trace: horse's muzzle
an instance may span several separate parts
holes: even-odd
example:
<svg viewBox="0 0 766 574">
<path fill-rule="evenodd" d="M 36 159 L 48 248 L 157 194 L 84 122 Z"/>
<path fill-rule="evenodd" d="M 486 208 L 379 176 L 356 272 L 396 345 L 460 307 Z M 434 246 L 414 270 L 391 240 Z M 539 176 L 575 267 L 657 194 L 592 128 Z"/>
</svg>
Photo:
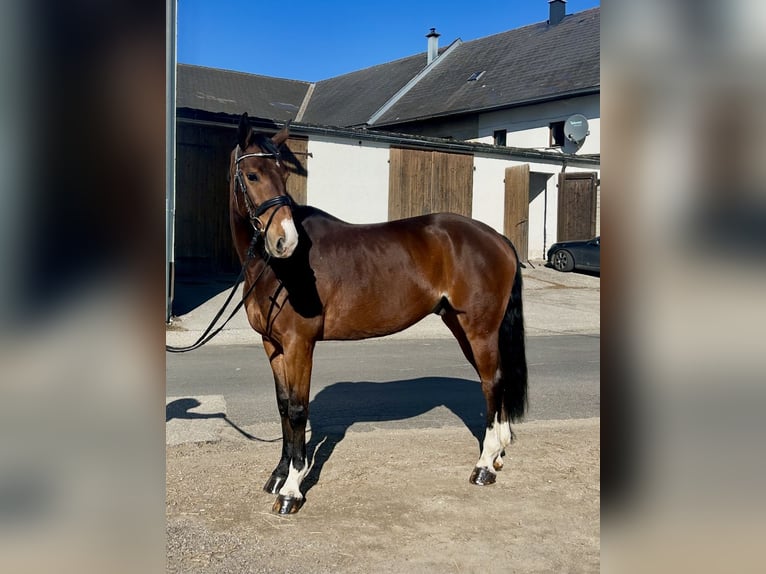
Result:
<svg viewBox="0 0 766 574">
<path fill-rule="evenodd" d="M 266 238 L 266 246 L 269 253 L 272 257 L 280 258 L 284 259 L 290 257 L 296 249 L 298 242 L 298 234 L 292 219 L 289 217 L 282 220 L 279 226 L 274 226 L 267 231 Z"/>
</svg>

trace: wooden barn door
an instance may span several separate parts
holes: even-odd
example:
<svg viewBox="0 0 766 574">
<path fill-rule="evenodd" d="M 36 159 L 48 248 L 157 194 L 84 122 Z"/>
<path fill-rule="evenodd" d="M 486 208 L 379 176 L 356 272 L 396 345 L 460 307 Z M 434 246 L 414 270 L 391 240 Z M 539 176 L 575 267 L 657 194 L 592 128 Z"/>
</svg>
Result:
<svg viewBox="0 0 766 574">
<path fill-rule="evenodd" d="M 175 259 L 177 272 L 181 274 L 199 274 L 238 271 L 240 266 L 233 248 L 228 218 L 229 185 L 227 179 L 230 153 L 237 137 L 233 129 L 214 126 L 202 126 L 179 123 L 177 127 L 175 239 Z"/>
<path fill-rule="evenodd" d="M 287 180 L 286 187 L 287 191 L 296 203 L 304 205 L 307 200 L 307 193 L 308 157 L 306 153 L 308 150 L 308 139 L 289 138 L 287 142 L 287 146 L 291 153 L 286 153 L 285 162 L 288 168 L 290 174 Z"/>
<path fill-rule="evenodd" d="M 516 248 L 520 260 L 528 261 L 529 209 L 529 195 L 530 173 L 529 163 L 524 165 L 506 168 L 505 173 L 505 199 L 504 222 L 504 233 L 512 242 Z"/>
<path fill-rule="evenodd" d="M 594 171 L 586 173 L 563 173 L 559 175 L 559 188 L 557 226 L 557 241 L 589 239 L 596 235 L 596 222 L 597 190 L 596 185 L 597 175 Z"/>
<path fill-rule="evenodd" d="M 457 154 L 431 151 L 391 148 L 390 153 L 389 184 L 389 220 L 397 219 L 437 212 L 451 212 L 470 216 L 472 207 L 473 155 Z"/>
</svg>

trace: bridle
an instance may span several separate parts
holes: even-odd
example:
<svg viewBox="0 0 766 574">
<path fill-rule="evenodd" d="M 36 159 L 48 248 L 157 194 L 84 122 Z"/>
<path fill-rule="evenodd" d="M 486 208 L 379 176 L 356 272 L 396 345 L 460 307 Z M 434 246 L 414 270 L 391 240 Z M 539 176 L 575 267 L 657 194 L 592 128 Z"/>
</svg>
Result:
<svg viewBox="0 0 766 574">
<path fill-rule="evenodd" d="M 246 158 L 255 157 L 270 157 L 276 159 L 276 165 L 280 167 L 280 156 L 277 150 L 274 152 L 267 152 L 247 153 L 235 158 L 235 163 L 236 169 L 235 178 L 238 186 L 243 196 L 251 224 L 255 231 L 255 237 L 266 233 L 275 215 L 281 206 L 292 206 L 292 201 L 289 195 L 285 194 L 276 196 L 265 201 L 259 205 L 254 205 L 247 192 L 243 179 L 243 174 L 239 166 L 239 162 Z M 271 208 L 275 208 L 264 227 L 260 218 L 263 214 Z M 235 201 L 237 201 L 237 194 L 235 189 Z"/>
</svg>

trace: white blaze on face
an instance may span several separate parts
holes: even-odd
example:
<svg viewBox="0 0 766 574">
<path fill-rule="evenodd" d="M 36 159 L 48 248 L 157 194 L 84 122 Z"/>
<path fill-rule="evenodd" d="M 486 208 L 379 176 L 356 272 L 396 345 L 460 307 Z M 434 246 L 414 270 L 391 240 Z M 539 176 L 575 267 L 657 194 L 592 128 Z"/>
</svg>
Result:
<svg viewBox="0 0 766 574">
<path fill-rule="evenodd" d="M 290 218 L 286 218 L 280 223 L 284 233 L 284 257 L 289 257 L 294 251 L 298 243 L 298 233 L 293 220 L 291 216 Z"/>
<path fill-rule="evenodd" d="M 279 227 L 273 226 L 268 229 L 266 236 L 268 251 L 271 256 L 278 258 L 288 258 L 293 254 L 298 243 L 298 233 L 294 223 L 292 217 L 287 217 L 281 220 Z"/>
<path fill-rule="evenodd" d="M 493 463 L 506 447 L 511 444 L 511 431 L 509 422 L 500 422 L 496 413 L 492 428 L 487 430 L 484 438 L 481 456 L 476 466 L 494 470 Z"/>
<path fill-rule="evenodd" d="M 284 496 L 298 498 L 304 498 L 300 490 L 300 486 L 308 471 L 309 467 L 307 463 L 304 464 L 304 468 L 300 471 L 296 470 L 291 461 L 288 476 L 284 484 L 279 491 L 279 495 Z"/>
</svg>

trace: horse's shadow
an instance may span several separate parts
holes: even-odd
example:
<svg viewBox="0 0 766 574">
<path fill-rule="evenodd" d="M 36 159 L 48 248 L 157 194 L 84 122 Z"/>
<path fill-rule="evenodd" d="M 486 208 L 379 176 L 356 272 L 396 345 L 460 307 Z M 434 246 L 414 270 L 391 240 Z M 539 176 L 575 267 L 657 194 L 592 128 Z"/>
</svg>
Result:
<svg viewBox="0 0 766 574">
<path fill-rule="evenodd" d="M 408 419 L 426 413 L 439 406 L 445 406 L 459 417 L 476 438 L 480 445 L 483 438 L 486 405 L 478 382 L 464 379 L 441 377 L 424 377 L 415 379 L 379 383 L 369 382 L 339 382 L 322 389 L 310 403 L 311 436 L 307 446 L 307 456 L 313 466 L 301 486 L 304 494 L 318 483 L 323 467 L 332 455 L 336 447 L 344 438 L 349 428 L 355 423 L 392 421 Z"/>
<path fill-rule="evenodd" d="M 191 412 L 191 410 L 202 405 L 197 399 L 191 398 L 181 398 L 166 404 L 166 423 L 173 419 L 221 419 L 231 427 L 247 439 L 263 442 L 275 442 L 275 440 L 266 439 L 262 439 L 249 433 L 230 420 L 226 414 L 222 412 L 212 413 L 199 413 Z"/>
</svg>

